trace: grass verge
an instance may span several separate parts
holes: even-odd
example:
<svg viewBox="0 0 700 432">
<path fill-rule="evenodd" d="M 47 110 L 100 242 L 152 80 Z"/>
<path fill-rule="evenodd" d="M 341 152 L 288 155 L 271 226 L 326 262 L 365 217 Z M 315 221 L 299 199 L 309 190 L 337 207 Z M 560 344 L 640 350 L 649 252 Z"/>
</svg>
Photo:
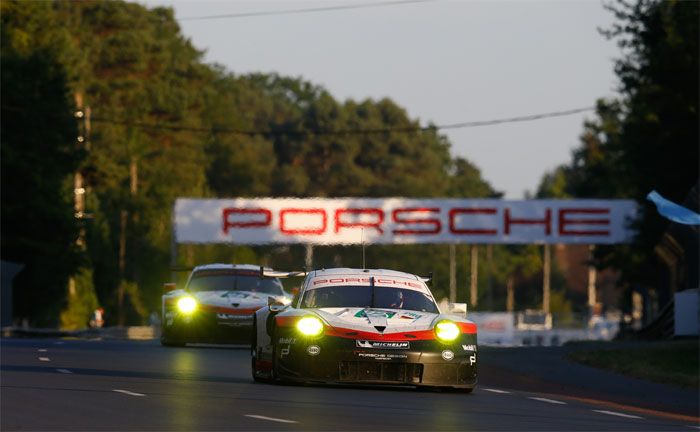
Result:
<svg viewBox="0 0 700 432">
<path fill-rule="evenodd" d="M 609 370 L 622 374 L 657 382 L 677 385 L 687 388 L 699 389 L 700 354 L 698 340 L 692 340 L 639 342 L 631 344 L 611 342 L 607 343 L 577 344 L 571 347 L 572 351 L 568 353 L 568 358 L 574 361 L 591 366 Z"/>
</svg>

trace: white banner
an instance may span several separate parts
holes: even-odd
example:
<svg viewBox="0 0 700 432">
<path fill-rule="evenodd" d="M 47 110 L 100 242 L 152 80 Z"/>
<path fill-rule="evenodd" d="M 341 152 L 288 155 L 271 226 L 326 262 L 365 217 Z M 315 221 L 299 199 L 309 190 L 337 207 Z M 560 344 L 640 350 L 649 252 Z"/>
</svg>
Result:
<svg viewBox="0 0 700 432">
<path fill-rule="evenodd" d="M 363 241 L 368 244 L 461 243 L 479 244 L 492 243 L 566 243 L 605 244 L 622 243 L 630 240 L 632 233 L 627 226 L 636 211 L 636 203 L 630 200 L 537 200 L 511 201 L 488 199 L 321 198 L 236 198 L 232 199 L 177 199 L 175 207 L 176 242 L 181 243 L 228 243 L 257 245 L 268 244 L 359 244 Z"/>
</svg>

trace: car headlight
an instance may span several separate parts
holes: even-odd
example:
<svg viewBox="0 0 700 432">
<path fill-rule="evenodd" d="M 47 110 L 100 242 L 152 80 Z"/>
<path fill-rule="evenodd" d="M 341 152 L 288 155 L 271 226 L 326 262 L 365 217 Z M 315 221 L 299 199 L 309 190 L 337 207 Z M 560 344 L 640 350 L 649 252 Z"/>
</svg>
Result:
<svg viewBox="0 0 700 432">
<path fill-rule="evenodd" d="M 309 336 L 317 336 L 321 334 L 323 330 L 323 324 L 320 319 L 312 316 L 302 317 L 297 323 L 296 326 L 299 331 L 304 335 Z"/>
<path fill-rule="evenodd" d="M 189 296 L 185 296 L 180 298 L 177 302 L 177 306 L 179 311 L 185 314 L 191 314 L 196 310 L 197 306 L 197 301 L 193 297 Z"/>
<path fill-rule="evenodd" d="M 459 336 L 460 332 L 459 328 L 454 322 L 448 321 L 439 321 L 435 326 L 435 332 L 438 339 L 445 342 L 451 342 L 455 340 Z"/>
</svg>

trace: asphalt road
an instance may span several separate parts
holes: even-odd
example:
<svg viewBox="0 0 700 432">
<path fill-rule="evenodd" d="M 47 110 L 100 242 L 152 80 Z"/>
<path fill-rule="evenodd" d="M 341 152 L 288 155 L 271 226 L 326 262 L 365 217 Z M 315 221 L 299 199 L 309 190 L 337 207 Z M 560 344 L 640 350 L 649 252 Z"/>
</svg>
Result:
<svg viewBox="0 0 700 432">
<path fill-rule="evenodd" d="M 163 348 L 155 341 L 125 341 L 50 339 L 3 339 L 0 343 L 0 427 L 3 431 L 18 430 L 359 430 L 566 430 L 692 431 L 700 429 L 696 411 L 689 413 L 685 409 L 665 410 L 663 406 L 646 407 L 629 396 L 623 401 L 614 393 L 609 401 L 602 393 L 581 394 L 580 389 L 567 394 L 570 384 L 543 380 L 537 373 L 503 368 L 514 361 L 531 366 L 528 356 L 536 351 L 487 349 L 482 356 L 480 384 L 472 394 L 429 392 L 406 388 L 377 388 L 256 384 L 250 378 L 248 349 L 243 347 L 207 347 Z"/>
</svg>

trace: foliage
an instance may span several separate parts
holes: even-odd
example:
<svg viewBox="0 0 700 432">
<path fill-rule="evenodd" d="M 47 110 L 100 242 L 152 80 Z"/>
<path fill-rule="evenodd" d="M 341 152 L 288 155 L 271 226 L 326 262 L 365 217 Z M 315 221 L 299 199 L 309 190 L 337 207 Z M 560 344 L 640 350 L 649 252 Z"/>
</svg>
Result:
<svg viewBox="0 0 700 432">
<path fill-rule="evenodd" d="M 73 173 L 85 155 L 76 148 L 77 129 L 74 120 L 67 73 L 61 64 L 60 48 L 66 44 L 65 33 L 59 29 L 43 29 L 48 23 L 49 5 L 37 2 L 22 4 L 2 2 L 0 12 L 2 23 L 0 27 L 1 106 L 0 127 L 2 131 L 0 151 L 2 239 L 2 259 L 23 263 L 26 267 L 15 279 L 15 314 L 19 317 L 33 315 L 37 323 L 44 325 L 56 325 L 68 277 L 81 261 L 79 253 L 73 244 L 79 230 L 73 216 Z M 22 25 L 16 27 L 10 24 L 10 16 Z"/>
<path fill-rule="evenodd" d="M 67 297 L 67 305 L 60 315 L 60 327 L 65 330 L 75 330 L 85 328 L 92 313 L 98 306 L 98 301 L 93 282 L 93 271 L 88 268 L 81 268 L 74 276 L 73 294 L 69 293 Z"/>
<path fill-rule="evenodd" d="M 2 24 L 2 257 L 29 265 L 17 280 L 17 315 L 41 323 L 56 321 L 65 297 L 69 301 L 62 319 L 66 326 L 76 326 L 82 309 L 94 307 L 93 294 L 87 293 L 80 304 L 67 294 L 67 277 L 92 278 L 99 305 L 105 306 L 107 324 L 142 322 L 150 311 L 158 308 L 162 283 L 171 277 L 169 266 L 172 206 L 176 197 L 289 196 L 333 196 L 499 197 L 467 159 L 451 159 L 449 141 L 434 130 L 412 133 L 380 132 L 389 128 L 416 127 L 420 122 L 391 100 L 337 101 L 327 90 L 301 79 L 268 74 L 236 75 L 217 65 L 203 64 L 201 55 L 182 34 L 171 10 L 121 2 L 22 2 L 9 0 L 0 3 Z M 201 246 L 180 245 L 177 249 L 181 266 L 209 262 L 254 262 L 298 265 L 303 262 L 304 248 Z M 447 246 L 408 246 L 404 248 L 372 247 L 372 260 L 383 265 L 426 273 L 434 269 L 446 281 Z M 80 226 L 73 217 L 71 175 L 78 170 L 86 178 L 86 250 L 73 247 Z M 316 261 L 356 263 L 355 248 L 321 248 Z M 91 107 L 88 142 L 80 149 L 74 145 L 78 131 L 89 127 L 72 117 L 73 109 Z M 374 130 L 363 134 L 342 134 L 342 130 Z"/>
</svg>

